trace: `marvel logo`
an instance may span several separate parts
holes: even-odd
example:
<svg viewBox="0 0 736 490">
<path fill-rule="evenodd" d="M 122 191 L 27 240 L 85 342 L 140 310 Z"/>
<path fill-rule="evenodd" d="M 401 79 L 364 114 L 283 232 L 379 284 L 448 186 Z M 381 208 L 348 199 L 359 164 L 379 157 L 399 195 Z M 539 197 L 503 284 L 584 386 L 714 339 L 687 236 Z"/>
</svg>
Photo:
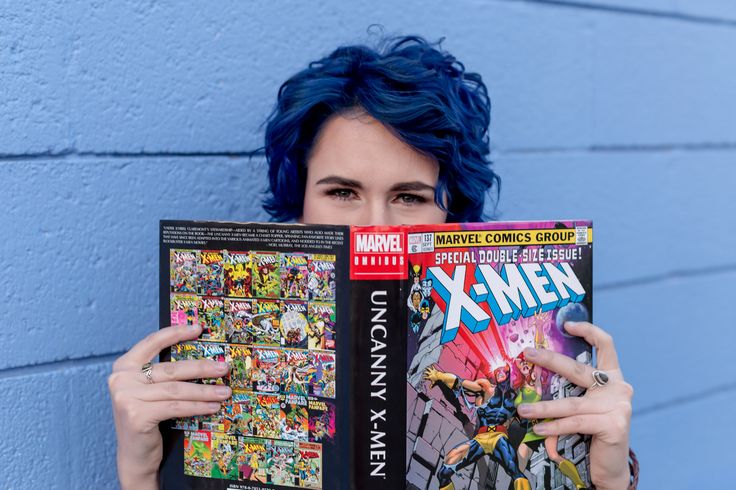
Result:
<svg viewBox="0 0 736 490">
<path fill-rule="evenodd" d="M 355 238 L 355 253 L 403 253 L 401 237 L 401 233 L 356 233 Z"/>
</svg>

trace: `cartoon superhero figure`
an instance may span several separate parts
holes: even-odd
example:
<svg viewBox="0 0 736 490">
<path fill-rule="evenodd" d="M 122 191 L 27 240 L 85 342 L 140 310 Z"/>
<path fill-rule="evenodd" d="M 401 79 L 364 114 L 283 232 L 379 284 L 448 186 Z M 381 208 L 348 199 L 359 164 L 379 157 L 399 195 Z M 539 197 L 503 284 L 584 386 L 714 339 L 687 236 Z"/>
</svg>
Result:
<svg viewBox="0 0 736 490">
<path fill-rule="evenodd" d="M 457 471 L 476 462 L 487 455 L 501 466 L 512 479 L 514 490 L 531 490 L 530 483 L 520 470 L 517 461 L 517 455 L 508 438 L 507 429 L 516 412 L 514 401 L 516 394 L 511 385 L 509 365 L 505 365 L 493 371 L 492 378 L 480 378 L 474 381 L 465 380 L 454 374 L 441 371 L 433 367 L 427 367 L 423 377 L 434 385 L 441 383 L 456 392 L 465 402 L 467 406 L 475 411 L 480 426 L 473 438 L 459 444 L 448 452 L 437 474 L 440 490 L 455 489 L 451 478 Z M 475 397 L 475 404 L 470 404 L 466 397 L 466 392 Z"/>
<path fill-rule="evenodd" d="M 526 433 L 518 449 L 520 471 L 524 471 L 533 452 L 544 444 L 548 458 L 556 463 L 561 473 L 571 480 L 578 490 L 587 489 L 574 463 L 560 455 L 557 449 L 558 436 L 547 437 L 536 434 L 533 430 L 533 426 L 540 421 L 533 419 L 519 418 L 520 425 L 526 429 Z M 523 378 L 522 385 L 519 389 L 514 401 L 516 407 L 523 403 L 535 403 L 542 400 L 547 373 L 542 368 L 529 363 L 522 354 L 514 361 Z M 536 349 L 546 349 L 549 345 L 544 329 L 546 317 L 535 314 L 532 324 L 535 329 L 534 343 Z"/>
</svg>

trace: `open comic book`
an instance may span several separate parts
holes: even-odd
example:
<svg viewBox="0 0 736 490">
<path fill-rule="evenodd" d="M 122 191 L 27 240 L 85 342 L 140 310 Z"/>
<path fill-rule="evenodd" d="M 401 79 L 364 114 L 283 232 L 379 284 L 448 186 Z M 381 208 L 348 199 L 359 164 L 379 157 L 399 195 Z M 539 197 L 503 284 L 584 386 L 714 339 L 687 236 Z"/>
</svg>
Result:
<svg viewBox="0 0 736 490">
<path fill-rule="evenodd" d="M 229 385 L 234 393 L 217 414 L 162 423 L 165 452 L 160 474 L 162 488 L 225 489 L 355 488 L 360 489 L 583 488 L 589 486 L 588 440 L 578 435 L 545 438 L 532 432 L 532 421 L 517 416 L 517 405 L 581 394 L 582 390 L 559 376 L 526 362 L 522 353 L 525 347 L 555 350 L 589 364 L 592 350 L 583 340 L 567 335 L 562 326 L 566 320 L 591 321 L 592 306 L 592 229 L 590 221 L 525 222 L 362 227 L 218 222 L 161 221 L 160 326 L 201 323 L 203 330 L 199 340 L 179 344 L 161 354 L 161 362 L 208 358 L 231 364 L 229 376 L 197 382 Z"/>
</svg>

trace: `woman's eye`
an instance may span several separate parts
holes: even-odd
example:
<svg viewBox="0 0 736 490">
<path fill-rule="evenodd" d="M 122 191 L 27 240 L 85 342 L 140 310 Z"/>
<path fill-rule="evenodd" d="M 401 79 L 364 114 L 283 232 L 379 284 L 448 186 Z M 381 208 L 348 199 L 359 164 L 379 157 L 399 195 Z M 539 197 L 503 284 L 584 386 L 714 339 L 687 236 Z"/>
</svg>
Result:
<svg viewBox="0 0 736 490">
<path fill-rule="evenodd" d="M 354 197 L 356 193 L 352 189 L 346 188 L 337 188 L 326 191 L 328 195 L 341 200 L 348 200 Z"/>
<path fill-rule="evenodd" d="M 401 194 L 397 196 L 397 199 L 400 203 L 409 205 L 425 203 L 428 200 L 422 196 L 414 194 Z"/>
</svg>

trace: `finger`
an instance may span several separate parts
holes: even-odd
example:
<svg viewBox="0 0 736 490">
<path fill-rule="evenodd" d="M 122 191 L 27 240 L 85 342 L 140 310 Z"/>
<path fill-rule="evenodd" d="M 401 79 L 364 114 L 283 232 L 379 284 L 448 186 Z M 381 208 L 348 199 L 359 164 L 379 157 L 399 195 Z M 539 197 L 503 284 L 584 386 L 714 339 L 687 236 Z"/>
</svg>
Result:
<svg viewBox="0 0 736 490">
<path fill-rule="evenodd" d="M 180 381 L 167 382 L 157 383 L 140 387 L 139 391 L 136 395 L 138 399 L 146 401 L 160 401 L 173 400 L 196 401 L 222 401 L 227 399 L 231 396 L 232 392 L 229 387 L 220 385 L 206 385 Z"/>
<path fill-rule="evenodd" d="M 169 381 L 184 381 L 198 379 L 215 378 L 224 376 L 229 372 L 230 368 L 229 363 L 205 359 L 198 359 L 194 360 L 185 360 L 173 362 L 166 362 L 154 364 L 151 373 L 154 384 Z"/>
<path fill-rule="evenodd" d="M 591 366 L 578 362 L 566 355 L 545 349 L 540 349 L 526 348 L 524 352 L 525 357 L 533 363 L 556 373 L 568 379 L 572 383 L 585 388 L 589 388 L 593 383 L 592 373 L 594 370 Z"/>
<path fill-rule="evenodd" d="M 581 337 L 596 348 L 597 364 L 598 369 L 607 370 L 614 370 L 619 369 L 619 364 L 617 355 L 612 336 L 600 328 L 588 322 L 565 322 L 565 330 L 573 335 Z"/>
<path fill-rule="evenodd" d="M 121 364 L 134 367 L 139 367 L 150 361 L 159 354 L 162 350 L 180 342 L 197 338 L 201 332 L 201 325 L 190 325 L 188 326 L 172 326 L 163 328 L 155 332 L 150 334 L 131 348 L 125 355 L 120 358 Z"/>
<path fill-rule="evenodd" d="M 575 434 L 581 434 L 596 435 L 601 433 L 605 430 L 610 419 L 609 415 L 603 414 L 580 414 L 566 417 L 551 421 L 542 422 L 533 426 L 533 430 L 536 434 L 545 436 Z"/>
<path fill-rule="evenodd" d="M 146 410 L 153 419 L 158 422 L 173 418 L 184 417 L 189 417 L 199 415 L 207 415 L 216 413 L 221 409 L 222 403 L 215 401 L 206 402 L 204 401 L 189 401 L 173 400 L 171 401 L 164 401 L 150 402 L 146 403 Z"/>
<path fill-rule="evenodd" d="M 522 404 L 517 409 L 518 413 L 523 417 L 529 419 L 560 418 L 571 416 L 578 414 L 599 414 L 607 412 L 609 409 L 605 400 L 598 398 L 576 397 L 570 397 L 556 400 L 544 401 Z"/>
</svg>

